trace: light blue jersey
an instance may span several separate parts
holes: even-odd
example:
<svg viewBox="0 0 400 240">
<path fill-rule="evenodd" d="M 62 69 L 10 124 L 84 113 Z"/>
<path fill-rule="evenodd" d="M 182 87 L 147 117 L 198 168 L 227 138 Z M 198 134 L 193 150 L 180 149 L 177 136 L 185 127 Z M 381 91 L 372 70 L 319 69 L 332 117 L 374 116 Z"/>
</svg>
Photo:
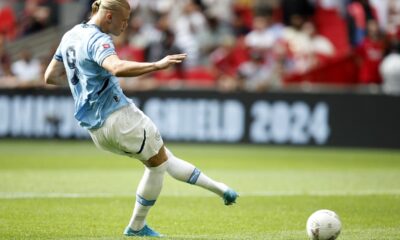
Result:
<svg viewBox="0 0 400 240">
<path fill-rule="evenodd" d="M 123 93 L 117 78 L 101 67 L 103 60 L 107 57 L 116 53 L 111 37 L 100 30 L 96 25 L 90 24 L 78 24 L 64 35 L 60 44 L 55 54 L 54 59 L 63 62 L 72 94 L 75 101 L 75 117 L 81 126 L 88 129 L 93 129 L 101 127 L 108 116 L 113 112 L 127 105 L 131 102 Z"/>
</svg>

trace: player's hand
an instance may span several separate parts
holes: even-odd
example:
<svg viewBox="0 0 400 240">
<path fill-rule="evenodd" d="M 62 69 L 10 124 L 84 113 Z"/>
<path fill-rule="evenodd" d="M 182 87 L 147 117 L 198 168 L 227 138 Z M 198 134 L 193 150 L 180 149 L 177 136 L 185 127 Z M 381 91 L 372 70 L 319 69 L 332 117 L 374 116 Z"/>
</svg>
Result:
<svg viewBox="0 0 400 240">
<path fill-rule="evenodd" d="M 165 69 L 175 64 L 181 63 L 187 56 L 187 54 L 185 53 L 183 54 L 181 54 L 169 55 L 160 60 L 155 63 L 156 68 L 160 70 L 163 69 Z"/>
</svg>

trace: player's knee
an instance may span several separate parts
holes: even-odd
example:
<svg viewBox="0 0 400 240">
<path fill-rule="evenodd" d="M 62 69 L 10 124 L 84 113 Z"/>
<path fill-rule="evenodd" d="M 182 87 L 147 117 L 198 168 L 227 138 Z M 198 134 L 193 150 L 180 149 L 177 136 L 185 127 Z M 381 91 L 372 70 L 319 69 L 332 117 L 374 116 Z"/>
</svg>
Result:
<svg viewBox="0 0 400 240">
<path fill-rule="evenodd" d="M 144 162 L 144 164 L 148 167 L 157 167 L 164 163 L 168 160 L 168 158 L 165 147 L 161 147 L 159 151 L 156 155 L 152 157 L 147 161 Z"/>
</svg>

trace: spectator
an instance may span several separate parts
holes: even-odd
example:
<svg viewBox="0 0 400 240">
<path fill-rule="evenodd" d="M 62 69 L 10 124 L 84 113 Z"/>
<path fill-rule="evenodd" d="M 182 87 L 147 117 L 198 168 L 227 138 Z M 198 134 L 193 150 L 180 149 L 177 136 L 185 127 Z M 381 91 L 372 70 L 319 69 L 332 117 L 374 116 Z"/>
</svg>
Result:
<svg viewBox="0 0 400 240">
<path fill-rule="evenodd" d="M 20 55 L 21 53 L 21 55 L 20 59 L 13 63 L 12 63 L 11 67 L 12 73 L 16 76 L 18 83 L 19 86 L 33 86 L 38 84 L 42 78 L 41 71 L 41 64 L 39 60 L 35 58 L 33 58 L 31 52 L 27 49 L 22 49 Z"/>
<path fill-rule="evenodd" d="M 291 67 L 290 72 L 294 74 L 303 74 L 321 64 L 327 61 L 334 56 L 335 52 L 333 44 L 331 43 L 329 39 L 317 33 L 315 26 L 311 21 L 304 22 L 305 19 L 299 15 L 293 15 L 291 21 L 291 26 L 287 27 L 284 32 L 283 39 L 288 44 L 289 53 L 288 57 L 292 60 L 293 65 Z"/>
<path fill-rule="evenodd" d="M 160 41 L 150 44 L 146 49 L 146 61 L 150 62 L 159 59 L 163 56 L 177 54 L 182 52 L 180 48 L 175 44 L 175 36 L 173 32 L 169 30 L 164 30 L 164 32 L 162 32 L 162 38 Z"/>
<path fill-rule="evenodd" d="M 386 31 L 387 29 L 388 20 L 389 16 L 388 15 L 389 11 L 390 3 L 391 0 L 370 0 L 370 4 L 373 8 L 376 13 L 376 17 L 380 27 L 383 31 Z M 399 0 L 394 0 L 397 1 Z"/>
<path fill-rule="evenodd" d="M 6 49 L 6 38 L 4 34 L 0 34 L 0 77 L 12 76 L 13 75 L 11 71 L 11 58 L 7 52 Z"/>
<path fill-rule="evenodd" d="M 332 58 L 335 54 L 335 49 L 333 45 L 328 38 L 325 37 L 319 34 L 316 30 L 315 25 L 311 22 L 306 22 L 303 26 L 303 30 L 308 36 L 310 42 L 311 50 L 310 48 L 311 53 L 315 58 L 315 60 L 317 64 L 325 62 L 330 58 Z"/>
<path fill-rule="evenodd" d="M 173 32 L 169 30 L 164 30 L 161 41 L 150 44 L 146 49 L 146 61 L 150 62 L 155 61 L 162 58 L 163 56 L 182 53 L 181 49 L 175 45 L 175 36 Z M 174 88 L 176 86 L 182 84 L 183 72 L 182 67 L 177 65 L 169 69 L 157 72 L 152 75 L 158 83 L 165 86 Z"/>
<path fill-rule="evenodd" d="M 200 51 L 201 47 L 198 40 L 198 35 L 203 32 L 207 30 L 207 25 L 206 18 L 201 9 L 199 5 L 195 3 L 195 0 L 189 0 L 185 5 L 183 14 L 176 21 L 173 28 L 175 32 L 177 46 L 189 55 L 185 61 L 185 66 L 190 67 L 198 66 L 201 61 L 200 56 L 201 56 Z"/>
<path fill-rule="evenodd" d="M 210 55 L 211 62 L 213 63 L 212 65 L 214 68 L 214 74 L 218 79 L 227 76 L 231 77 L 235 77 L 237 72 L 238 67 L 244 62 L 248 60 L 248 52 L 245 46 L 243 37 L 236 40 L 233 36 L 225 36 L 220 46 L 214 51 Z"/>
<path fill-rule="evenodd" d="M 5 45 L 6 41 L 6 36 L 0 33 L 0 87 L 12 87 L 16 85 L 16 80 L 11 71 L 11 59 L 9 55 L 6 51 L 6 47 Z"/>
<path fill-rule="evenodd" d="M 383 84 L 382 88 L 384 93 L 389 94 L 396 95 L 400 95 L 400 44 L 396 43 L 398 44 L 393 44 L 390 54 L 385 57 L 381 64 L 379 69 L 383 79 Z"/>
<path fill-rule="evenodd" d="M 281 6 L 283 14 L 283 20 L 284 24 L 288 25 L 292 24 L 291 23 L 292 16 L 296 15 L 301 17 L 304 19 L 306 19 L 311 16 L 314 12 L 314 7 L 310 0 L 281 0 Z"/>
<path fill-rule="evenodd" d="M 359 54 L 360 64 L 359 81 L 363 84 L 381 84 L 381 77 L 379 73 L 379 66 L 384 56 L 386 49 L 386 43 L 384 38 L 379 28 L 378 23 L 374 20 L 370 20 L 367 24 L 367 35 L 365 39 L 361 43 L 357 50 L 358 56 Z"/>
<path fill-rule="evenodd" d="M 388 7 L 387 27 L 386 30 L 389 37 L 394 40 L 400 40 L 400 1 L 396 0 L 389 0 Z"/>
<path fill-rule="evenodd" d="M 348 19 L 348 23 L 349 37 L 350 41 L 353 46 L 358 46 L 364 39 L 366 35 L 367 27 L 367 23 L 371 20 L 378 21 L 376 10 L 372 7 L 368 0 L 351 0 L 351 3 L 347 6 Z"/>
<path fill-rule="evenodd" d="M 113 38 L 116 51 L 118 55 L 122 59 L 130 61 L 138 61 L 143 62 L 144 60 L 144 50 L 141 48 L 137 48 L 133 45 L 129 44 L 129 31 L 127 28 L 127 30 L 123 32 L 120 36 L 116 37 Z"/>
<path fill-rule="evenodd" d="M 139 38 L 143 36 L 146 38 L 144 46 L 144 48 L 153 43 L 162 41 L 164 32 L 171 29 L 170 18 L 170 17 L 169 13 L 155 13 L 153 17 L 154 17 L 154 23 L 150 24 L 145 24 L 144 25 L 142 20 L 136 18 L 136 22 L 132 22 L 135 24 L 141 24 L 140 30 L 140 34 L 143 34 Z M 137 41 L 138 40 L 136 35 L 136 33 L 134 37 Z"/>
<path fill-rule="evenodd" d="M 215 16 L 207 15 L 206 18 L 207 22 L 207 26 L 204 31 L 200 32 L 197 36 L 197 40 L 199 44 L 200 48 L 200 60 L 199 64 L 205 66 L 209 65 L 209 55 L 222 44 L 223 39 L 227 36 L 232 36 L 231 28 L 229 28 L 221 21 Z"/>
<path fill-rule="evenodd" d="M 39 1 L 35 0 L 29 0 L 25 2 L 24 16 L 22 22 L 22 35 L 26 35 L 37 32 L 51 25 L 53 18 L 52 11 L 51 7 L 44 2 Z"/>
<path fill-rule="evenodd" d="M 207 15 L 216 17 L 219 22 L 226 23 L 231 22 L 233 18 L 233 8 L 234 0 L 203 0 L 205 7 L 206 5 L 207 11 Z"/>
<path fill-rule="evenodd" d="M 0 34 L 4 34 L 7 39 L 11 40 L 15 38 L 17 34 L 17 29 L 15 13 L 9 3 L 4 0 L 0 0 Z"/>
<path fill-rule="evenodd" d="M 311 40 L 308 35 L 304 28 L 305 18 L 300 15 L 291 15 L 291 25 L 285 28 L 282 39 L 287 45 L 289 50 L 288 55 L 293 61 L 293 69 L 290 71 L 295 74 L 302 74 L 311 69 L 315 64 L 312 52 Z"/>
<path fill-rule="evenodd" d="M 274 22 L 271 9 L 269 9 L 264 12 L 260 12 L 259 15 L 256 15 L 253 20 L 253 29 L 246 37 L 246 45 L 253 49 L 258 49 L 264 51 L 268 50 L 270 48 L 282 37 L 283 29 L 283 25 Z"/>
<path fill-rule="evenodd" d="M 253 14 L 254 7 L 253 9 L 254 5 L 253 1 L 243 0 L 236 0 L 235 4 L 234 5 L 234 19 L 237 18 L 239 18 L 242 25 L 247 28 L 250 29 L 251 29 L 253 23 L 253 19 L 254 13 Z"/>
<path fill-rule="evenodd" d="M 127 37 L 129 38 L 129 46 L 130 44 L 133 48 L 140 49 L 145 49 L 150 42 L 158 41 L 161 39 L 159 31 L 153 25 L 149 24 L 149 26 L 145 26 L 141 18 L 135 14 L 131 17 L 128 28 L 129 33 Z M 154 37 L 150 38 L 149 37 L 150 33 Z"/>
<path fill-rule="evenodd" d="M 251 30 L 246 23 L 244 19 L 241 15 L 240 10 L 235 10 L 233 15 L 233 19 L 231 23 L 231 25 L 233 29 L 233 34 L 237 37 L 243 36 L 248 34 Z"/>
<path fill-rule="evenodd" d="M 258 92 L 267 90 L 268 89 L 277 87 L 280 81 L 275 79 L 276 75 L 272 73 L 273 67 L 269 67 L 264 60 L 264 55 L 259 51 L 253 51 L 250 53 L 250 57 L 249 61 L 243 63 L 239 66 L 238 73 L 238 78 L 241 84 L 242 89 L 253 92 L 258 91 Z M 269 66 L 275 65 L 275 61 L 274 63 Z"/>
<path fill-rule="evenodd" d="M 212 71 L 217 81 L 218 87 L 223 92 L 238 90 L 239 86 L 238 80 L 236 76 L 238 67 L 244 62 L 248 60 L 248 51 L 245 45 L 244 40 L 244 36 L 240 37 L 236 39 L 232 36 L 225 36 L 220 46 L 214 51 L 210 54 L 210 58 L 212 63 L 213 71 Z"/>
</svg>

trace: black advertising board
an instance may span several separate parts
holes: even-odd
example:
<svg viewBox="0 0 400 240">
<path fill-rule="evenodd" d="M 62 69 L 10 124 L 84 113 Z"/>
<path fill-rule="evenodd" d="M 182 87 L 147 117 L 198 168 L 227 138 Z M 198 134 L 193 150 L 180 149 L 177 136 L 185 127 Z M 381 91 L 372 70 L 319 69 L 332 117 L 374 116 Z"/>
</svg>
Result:
<svg viewBox="0 0 400 240">
<path fill-rule="evenodd" d="M 257 94 L 245 93 L 221 93 L 210 91 L 151 91 L 145 92 L 126 93 L 157 125 L 166 141 L 188 142 L 247 143 L 278 145 L 319 146 L 371 147 L 400 148 L 400 97 L 380 95 L 358 94 L 350 94 L 346 93 L 336 94 L 284 93 L 286 92 Z M 50 138 L 54 137 L 70 139 L 88 138 L 86 131 L 80 128 L 73 117 L 74 107 L 73 100 L 67 89 L 45 90 L 41 89 L 31 90 L 0 90 L 0 138 Z"/>
</svg>

